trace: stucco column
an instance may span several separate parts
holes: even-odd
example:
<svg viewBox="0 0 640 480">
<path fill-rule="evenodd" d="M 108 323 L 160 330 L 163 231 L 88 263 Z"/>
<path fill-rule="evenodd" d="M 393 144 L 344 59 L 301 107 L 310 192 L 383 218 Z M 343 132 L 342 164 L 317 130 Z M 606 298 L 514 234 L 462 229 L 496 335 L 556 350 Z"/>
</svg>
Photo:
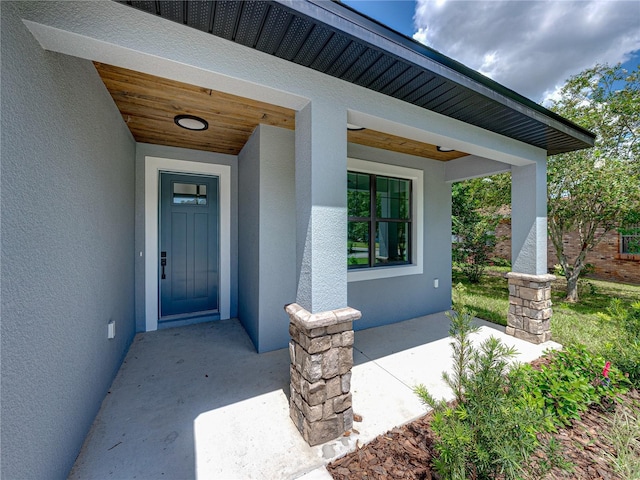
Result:
<svg viewBox="0 0 640 480">
<path fill-rule="evenodd" d="M 532 275 L 542 275 L 547 273 L 547 195 L 546 172 L 546 156 L 534 163 L 523 166 L 512 166 L 512 173 L 511 225 L 512 233 L 512 268 L 514 272 Z"/>
<path fill-rule="evenodd" d="M 353 413 L 351 406 L 350 380 L 353 361 L 353 321 L 360 318 L 360 312 L 347 306 L 347 146 L 346 109 L 338 103 L 332 103 L 330 98 L 310 103 L 296 114 L 295 149 L 296 211 L 296 245 L 297 279 L 296 303 L 285 306 L 290 318 L 291 387 L 290 416 L 304 438 L 312 446 L 338 437 L 352 427 Z"/>
<path fill-rule="evenodd" d="M 347 184 L 347 115 L 344 107 L 328 100 L 311 102 L 296 114 L 295 152 L 296 208 L 296 242 L 297 282 L 296 303 L 312 313 L 335 310 L 347 306 L 347 200 L 346 196 Z"/>
<path fill-rule="evenodd" d="M 512 271 L 507 276 L 509 284 L 510 303 L 507 321 L 506 333 L 536 343 L 543 343 L 551 338 L 550 318 L 552 314 L 551 305 L 551 283 L 556 277 L 547 273 L 547 204 L 546 157 L 542 156 L 535 163 L 512 167 L 512 213 L 511 217 L 512 239 Z"/>
</svg>

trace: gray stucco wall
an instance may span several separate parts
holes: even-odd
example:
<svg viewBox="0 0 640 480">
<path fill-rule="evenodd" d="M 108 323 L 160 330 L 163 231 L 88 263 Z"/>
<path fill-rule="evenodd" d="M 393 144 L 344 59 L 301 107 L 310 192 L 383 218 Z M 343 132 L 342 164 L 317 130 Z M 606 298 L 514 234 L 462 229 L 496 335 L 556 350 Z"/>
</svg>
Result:
<svg viewBox="0 0 640 480">
<path fill-rule="evenodd" d="M 289 200 L 295 197 L 295 170 L 294 131 L 262 125 L 260 141 L 260 194 L 261 200 L 260 223 L 260 333 L 259 352 L 273 350 L 287 345 L 289 340 L 288 325 L 290 320 L 284 309 L 284 305 L 295 301 L 296 289 L 296 238 L 295 201 Z"/>
<path fill-rule="evenodd" d="M 283 311 L 283 304 L 294 301 L 296 292 L 295 237 L 295 181 L 294 132 L 266 126 L 260 126 L 239 156 L 239 316 L 259 352 L 286 347 L 288 340 L 288 320 Z M 349 157 L 418 169 L 424 171 L 424 256 L 423 274 L 364 281 L 352 281 L 348 283 L 348 305 L 361 310 L 364 317 L 353 325 L 358 330 L 396 322 L 449 309 L 451 298 L 451 262 L 450 258 L 451 238 L 451 188 L 444 180 L 445 171 L 444 163 L 352 144 L 348 144 Z M 439 288 L 433 288 L 436 277 L 439 281 Z"/>
<path fill-rule="evenodd" d="M 44 51 L 18 19 L 27 3 L 2 2 L 1 27 L 1 171 L 1 264 L 1 355 L 2 479 L 65 478 L 71 468 L 85 436 L 134 335 L 134 279 L 133 258 L 134 236 L 134 166 L 135 144 L 91 62 Z M 107 322 L 116 321 L 116 338 L 107 340 Z"/>
<path fill-rule="evenodd" d="M 136 144 L 135 163 L 136 178 L 135 183 L 135 267 L 136 331 L 140 332 L 145 331 L 145 260 L 144 256 L 145 244 L 145 157 L 147 156 L 203 163 L 226 165 L 231 166 L 231 205 L 230 220 L 231 224 L 230 267 L 230 316 L 234 319 L 238 314 L 238 232 L 238 203 L 237 198 L 238 186 L 237 156 L 230 155 L 143 143 Z"/>
<path fill-rule="evenodd" d="M 423 274 L 362 281 L 348 282 L 348 305 L 361 311 L 363 317 L 354 324 L 354 329 L 359 330 L 396 322 L 450 309 L 451 302 L 451 186 L 444 181 L 445 163 L 353 144 L 349 144 L 348 151 L 349 157 L 424 170 L 424 260 Z M 434 281 L 439 278 L 439 287 L 434 289 Z"/>
<path fill-rule="evenodd" d="M 285 347 L 288 342 L 288 317 L 284 311 L 284 305 L 295 301 L 296 291 L 295 180 L 294 131 L 262 125 L 257 128 L 239 156 L 239 239 L 240 243 L 239 274 L 239 317 L 259 352 L 263 352 Z"/>
<path fill-rule="evenodd" d="M 238 317 L 256 347 L 258 349 L 259 341 L 259 254 L 260 232 L 259 226 L 260 212 L 260 127 L 254 132 L 240 153 L 238 159 L 239 184 L 238 207 L 239 211 L 238 226 L 239 252 L 238 267 L 238 290 L 239 296 Z"/>
</svg>

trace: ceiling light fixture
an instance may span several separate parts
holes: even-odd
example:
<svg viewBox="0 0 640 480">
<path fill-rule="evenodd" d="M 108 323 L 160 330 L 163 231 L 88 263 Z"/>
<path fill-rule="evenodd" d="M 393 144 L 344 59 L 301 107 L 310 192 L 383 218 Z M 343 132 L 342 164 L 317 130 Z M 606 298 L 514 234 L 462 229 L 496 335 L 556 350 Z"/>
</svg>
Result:
<svg viewBox="0 0 640 480">
<path fill-rule="evenodd" d="M 442 152 L 450 152 L 455 151 L 455 149 L 448 147 L 437 146 L 437 151 Z"/>
<path fill-rule="evenodd" d="M 347 129 L 350 131 L 360 131 L 365 129 L 365 127 L 361 127 L 353 124 L 347 123 Z"/>
<path fill-rule="evenodd" d="M 208 129 L 208 122 L 201 118 L 196 116 L 183 114 L 184 115 L 176 115 L 174 118 L 174 122 L 179 126 L 188 130 L 197 131 L 203 131 Z"/>
</svg>

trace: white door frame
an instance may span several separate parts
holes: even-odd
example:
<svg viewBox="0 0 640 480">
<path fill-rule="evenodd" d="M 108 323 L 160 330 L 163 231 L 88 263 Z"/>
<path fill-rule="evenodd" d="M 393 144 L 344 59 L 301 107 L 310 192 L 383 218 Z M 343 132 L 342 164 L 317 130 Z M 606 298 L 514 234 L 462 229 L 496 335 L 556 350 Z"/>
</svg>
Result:
<svg viewBox="0 0 640 480">
<path fill-rule="evenodd" d="M 231 167 L 227 165 L 221 165 L 146 156 L 145 161 L 145 187 L 144 200 L 145 222 L 145 331 L 152 331 L 157 330 L 159 313 L 158 304 L 158 264 L 159 260 L 158 253 L 159 178 L 161 171 L 219 176 L 220 246 L 219 312 L 221 320 L 230 318 L 230 253 L 231 235 L 230 216 L 231 194 L 230 190 L 231 182 Z"/>
</svg>

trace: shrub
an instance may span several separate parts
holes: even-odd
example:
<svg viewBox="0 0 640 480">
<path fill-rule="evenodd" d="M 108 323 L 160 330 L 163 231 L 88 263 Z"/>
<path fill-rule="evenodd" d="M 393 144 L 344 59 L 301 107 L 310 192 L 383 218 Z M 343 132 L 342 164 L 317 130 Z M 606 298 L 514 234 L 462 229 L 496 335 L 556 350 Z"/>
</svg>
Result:
<svg viewBox="0 0 640 480">
<path fill-rule="evenodd" d="M 445 478 L 454 480 L 467 478 L 492 479 L 502 474 L 506 479 L 520 478 L 528 464 L 527 460 L 539 445 L 536 433 L 542 428 L 544 420 L 541 409 L 535 406 L 526 396 L 525 376 L 519 374 L 507 375 L 508 364 L 516 352 L 492 336 L 477 348 L 472 346 L 470 336 L 478 328 L 473 325 L 473 315 L 468 311 L 454 311 L 450 316 L 454 367 L 452 376 L 443 373 L 443 378 L 455 393 L 456 401 L 450 405 L 443 400 L 436 400 L 423 385 L 416 386 L 415 391 L 422 401 L 434 410 L 432 427 L 438 439 L 434 445 L 439 457 L 434 460 L 435 469 Z"/>
<path fill-rule="evenodd" d="M 626 345 L 619 343 L 616 346 L 608 348 L 607 358 L 611 358 L 619 368 L 622 371 L 628 376 L 629 381 L 633 387 L 640 389 L 640 343 L 637 339 L 635 342 L 630 342 Z"/>
<path fill-rule="evenodd" d="M 510 260 L 499 257 L 493 257 L 489 260 L 493 266 L 500 267 L 511 267 L 511 262 Z"/>
<path fill-rule="evenodd" d="M 608 377 L 603 376 L 603 372 L 606 362 L 603 357 L 591 354 L 581 345 L 567 347 L 561 351 L 555 351 L 548 354 L 551 361 L 548 366 L 542 366 L 540 370 L 535 370 L 529 366 L 523 367 L 529 388 L 529 392 L 535 404 L 543 405 L 552 422 L 556 425 L 568 425 L 573 420 L 579 419 L 582 412 L 592 404 L 597 403 L 607 405 L 612 402 L 617 394 L 623 391 L 626 381 L 620 370 L 612 365 L 608 371 Z"/>
<path fill-rule="evenodd" d="M 604 355 L 623 372 L 628 376 L 629 380 L 634 387 L 640 388 L 640 302 L 636 302 L 631 304 L 626 304 L 619 299 L 615 298 L 611 300 L 606 312 L 597 314 L 603 322 L 605 329 L 608 323 L 616 325 L 624 332 L 624 336 L 619 336 L 607 345 L 604 351 Z"/>
<path fill-rule="evenodd" d="M 496 222 L 490 218 L 477 214 L 471 217 L 452 217 L 452 223 L 457 241 L 452 246 L 452 260 L 461 270 L 471 283 L 478 283 L 485 269 L 490 263 L 490 256 L 496 243 L 496 239 L 493 230 Z"/>
<path fill-rule="evenodd" d="M 540 478 L 553 467 L 565 469 L 571 466 L 559 453 L 559 447 L 550 435 L 538 435 L 554 431 L 558 426 L 568 424 L 594 403 L 608 408 L 629 383 L 616 365 L 608 366 L 606 377 L 603 371 L 606 363 L 604 358 L 590 353 L 584 346 L 578 345 L 548 353 L 550 363 L 536 371 L 530 364 L 511 367 L 509 363 L 516 353 L 492 336 L 476 347 L 471 343 L 471 335 L 478 330 L 473 321 L 473 313 L 465 307 L 464 287 L 460 284 L 454 288 L 454 310 L 449 316 L 453 364 L 452 374 L 443 373 L 443 379 L 455 394 L 455 402 L 435 399 L 424 385 L 418 385 L 414 390 L 422 402 L 433 409 L 432 428 L 436 436 L 434 466 L 443 478 L 455 480 L 461 479 Z M 628 331 L 640 333 L 640 323 L 635 315 L 640 309 L 638 304 L 631 317 L 616 311 L 617 321 L 624 321 Z"/>
<path fill-rule="evenodd" d="M 463 182 L 454 184 L 452 188 L 452 231 L 455 240 L 452 246 L 452 262 L 458 266 L 471 283 L 478 283 L 485 268 L 489 265 L 491 256 L 496 242 L 495 230 L 500 219 L 496 216 L 490 216 L 483 213 L 473 198 L 472 190 L 469 184 Z"/>
</svg>

